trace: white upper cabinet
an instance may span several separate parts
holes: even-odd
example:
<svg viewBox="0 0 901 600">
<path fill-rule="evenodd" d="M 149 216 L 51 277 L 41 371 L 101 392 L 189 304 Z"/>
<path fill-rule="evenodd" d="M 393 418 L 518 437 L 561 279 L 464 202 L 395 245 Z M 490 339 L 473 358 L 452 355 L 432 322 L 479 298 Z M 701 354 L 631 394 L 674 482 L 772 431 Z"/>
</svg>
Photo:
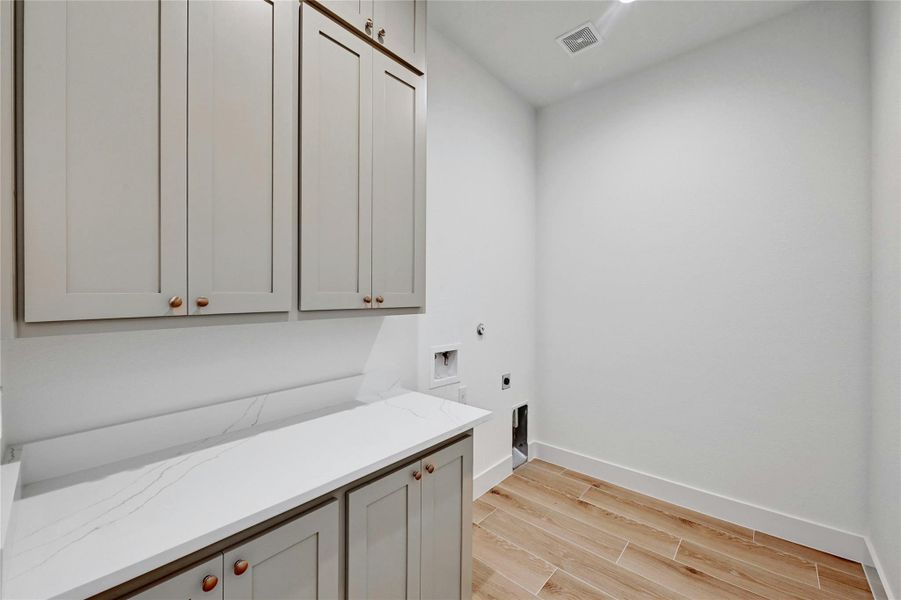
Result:
<svg viewBox="0 0 901 600">
<path fill-rule="evenodd" d="M 303 5 L 301 113 L 301 219 L 300 264 L 301 310 L 421 307 L 424 303 L 425 269 L 425 79 L 383 53 L 373 50 L 372 45 L 307 4 Z"/>
<path fill-rule="evenodd" d="M 374 0 L 318 0 L 318 3 L 329 11 L 349 24 L 356 29 L 367 35 L 371 35 L 373 24 L 373 8 Z"/>
<path fill-rule="evenodd" d="M 186 295 L 186 201 L 187 7 L 184 1 L 136 1 L 24 2 L 23 120 L 25 321 L 44 321 L 186 314 L 186 303 L 171 307 L 168 299 Z"/>
<path fill-rule="evenodd" d="M 425 267 L 425 144 L 426 109 L 424 80 L 386 56 L 377 53 L 374 58 L 373 97 L 373 179 L 372 288 L 377 307 L 389 308 L 422 306 L 424 299 Z"/>
<path fill-rule="evenodd" d="M 421 73 L 425 73 L 426 31 L 427 26 L 426 13 L 426 0 L 312 0 L 318 4 L 413 67 Z"/>
<path fill-rule="evenodd" d="M 300 252 L 300 310 L 423 307 L 425 267 L 425 78 L 411 67 L 424 68 L 425 0 L 324 0 L 311 4 L 287 0 L 188 1 L 179 0 L 23 2 L 23 246 L 24 318 L 30 322 L 290 311 L 292 306 L 295 246 Z M 360 33 L 319 11 L 324 5 L 334 14 L 363 17 Z"/>
<path fill-rule="evenodd" d="M 363 308 L 371 305 L 371 238 L 372 162 L 372 48 L 368 43 L 305 3 L 302 15 L 301 154 L 301 246 L 300 305 L 303 310 Z"/>
<path fill-rule="evenodd" d="M 295 156 L 293 139 L 297 121 L 294 111 L 296 1 L 186 2 L 182 0 L 80 1 L 24 2 L 24 89 L 24 273 L 26 322 L 290 310 Z"/>
<path fill-rule="evenodd" d="M 425 72 L 426 6 L 426 0 L 374 0 L 374 15 L 373 38 L 381 45 L 420 71 Z"/>
<path fill-rule="evenodd" d="M 291 255 L 293 180 L 296 153 L 293 147 L 293 29 L 296 25 L 297 7 L 292 1 L 247 0 L 226 2 L 189 2 L 188 125 L 188 226 L 189 286 L 188 311 L 193 314 L 288 311 L 291 303 Z"/>
</svg>

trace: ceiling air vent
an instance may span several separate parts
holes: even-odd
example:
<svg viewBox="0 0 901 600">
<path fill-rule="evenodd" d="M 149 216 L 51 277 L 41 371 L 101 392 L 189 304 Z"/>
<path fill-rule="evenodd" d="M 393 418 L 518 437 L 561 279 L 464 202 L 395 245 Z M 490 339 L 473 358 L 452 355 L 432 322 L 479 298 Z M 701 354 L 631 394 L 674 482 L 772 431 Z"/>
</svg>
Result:
<svg viewBox="0 0 901 600">
<path fill-rule="evenodd" d="M 595 26 L 590 21 L 558 37 L 557 41 L 564 50 L 571 56 L 583 51 L 600 43 L 601 38 Z"/>
</svg>

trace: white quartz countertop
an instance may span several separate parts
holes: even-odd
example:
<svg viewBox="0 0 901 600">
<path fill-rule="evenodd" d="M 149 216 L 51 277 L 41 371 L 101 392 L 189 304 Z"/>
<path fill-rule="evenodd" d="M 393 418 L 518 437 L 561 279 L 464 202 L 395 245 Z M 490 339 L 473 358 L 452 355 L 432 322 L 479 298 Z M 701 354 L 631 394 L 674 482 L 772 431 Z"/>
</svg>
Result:
<svg viewBox="0 0 901 600">
<path fill-rule="evenodd" d="M 206 439 L 189 445 L 70 476 L 16 501 L 13 521 L 3 558 L 3 596 L 9 600 L 88 597 L 122 583 L 286 511 L 470 429 L 490 418 L 487 411 L 413 391 L 367 404 L 355 403 L 335 412 L 300 422 L 277 424 Z"/>
</svg>

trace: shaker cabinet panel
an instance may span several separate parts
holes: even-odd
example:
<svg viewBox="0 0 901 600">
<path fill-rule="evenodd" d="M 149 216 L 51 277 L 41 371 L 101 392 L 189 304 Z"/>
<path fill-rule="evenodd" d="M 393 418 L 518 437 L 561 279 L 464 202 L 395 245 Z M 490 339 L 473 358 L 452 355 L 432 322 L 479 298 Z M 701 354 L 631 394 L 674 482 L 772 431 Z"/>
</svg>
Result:
<svg viewBox="0 0 901 600">
<path fill-rule="evenodd" d="M 373 8 L 374 0 L 315 0 L 321 5 L 334 14 L 349 24 L 354 28 L 367 35 L 371 34 L 372 28 L 369 24 L 373 17 Z"/>
<path fill-rule="evenodd" d="M 225 600 L 337 600 L 339 593 L 339 514 L 337 500 L 327 504 L 225 553 L 224 561 L 225 567 Z"/>
<path fill-rule="evenodd" d="M 420 598 L 420 562 L 421 510 L 420 463 L 416 462 L 353 491 L 348 494 L 347 561 L 347 600 L 411 600 Z"/>
<path fill-rule="evenodd" d="M 371 273 L 372 131 L 372 49 L 366 42 L 305 3 L 302 15 L 301 153 L 300 245 L 301 261 L 300 302 L 302 310 L 362 308 L 369 307 L 364 298 L 370 295 Z"/>
<path fill-rule="evenodd" d="M 305 3 L 303 10 L 301 120 L 301 297 L 300 310 L 423 307 L 425 280 L 425 137 L 426 110 L 424 77 L 417 75 Z"/>
<path fill-rule="evenodd" d="M 374 59 L 373 96 L 373 178 L 372 291 L 375 296 L 383 300 L 377 306 L 386 308 L 422 306 L 424 298 L 425 266 L 425 113 L 426 109 L 424 79 L 382 54 L 376 54 Z"/>
<path fill-rule="evenodd" d="M 426 30 L 426 0 L 377 0 L 374 4 L 374 17 L 373 38 L 382 46 L 421 71 L 425 72 Z"/>
<path fill-rule="evenodd" d="M 420 72 L 425 72 L 426 33 L 427 29 L 426 10 L 426 0 L 313 0 L 314 3 L 322 7 L 376 43 L 412 66 Z"/>
<path fill-rule="evenodd" d="M 472 486 L 472 438 L 467 438 L 422 459 L 424 474 L 422 481 L 422 559 L 421 582 L 423 598 L 448 600 L 467 597 L 471 586 L 471 534 Z"/>
<path fill-rule="evenodd" d="M 23 168 L 25 321 L 43 321 L 185 314 L 186 306 L 170 307 L 168 298 L 186 295 L 185 179 L 187 32 L 186 2 L 138 0 L 131 2 L 23 2 Z"/>
<path fill-rule="evenodd" d="M 189 288 L 188 309 L 191 314 L 285 311 L 290 309 L 293 161 L 296 156 L 292 146 L 293 100 L 293 44 L 292 23 L 296 22 L 296 3 L 285 0 L 246 0 L 230 2 L 189 2 L 188 133 L 188 222 Z"/>
<path fill-rule="evenodd" d="M 110 1 L 23 2 L 23 117 L 25 321 L 42 321 L 277 311 L 289 311 L 292 285 L 293 189 L 297 154 L 293 142 L 297 119 L 294 111 L 296 3 L 289 0 L 188 3 L 182 0 L 114 2 Z"/>
<path fill-rule="evenodd" d="M 216 557 L 153 586 L 130 598 L 133 600 L 223 600 L 223 570 L 222 555 L 217 555 Z"/>
</svg>

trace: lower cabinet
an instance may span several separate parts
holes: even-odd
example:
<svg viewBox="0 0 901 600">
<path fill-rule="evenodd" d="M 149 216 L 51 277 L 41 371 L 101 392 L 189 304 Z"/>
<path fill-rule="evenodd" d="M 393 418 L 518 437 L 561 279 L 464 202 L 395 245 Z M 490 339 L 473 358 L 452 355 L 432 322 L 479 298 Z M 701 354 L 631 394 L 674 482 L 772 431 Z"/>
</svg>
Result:
<svg viewBox="0 0 901 600">
<path fill-rule="evenodd" d="M 339 596 L 339 515 L 338 502 L 334 500 L 323 507 L 316 509 L 140 593 L 133 597 L 138 600 L 295 600 L 336 600 Z"/>
<path fill-rule="evenodd" d="M 421 589 L 422 598 L 427 600 L 469 598 L 471 587 L 471 556 L 472 462 L 471 437 L 438 451 L 423 460 L 425 474 L 422 480 Z"/>
<path fill-rule="evenodd" d="M 421 495 L 422 465 L 420 460 L 356 490 L 348 494 L 348 598 L 352 600 L 411 600 L 420 598 Z"/>
<path fill-rule="evenodd" d="M 211 600 L 223 600 L 223 587 L 220 583 L 222 578 L 223 564 L 223 557 L 219 555 L 214 558 L 179 574 L 132 597 L 136 600 L 189 600 L 199 598 Z"/>
<path fill-rule="evenodd" d="M 349 600 L 442 600 L 468 598 L 471 587 L 471 539 L 472 459 L 471 438 L 466 438 L 348 493 L 347 562 L 347 596 Z"/>
<path fill-rule="evenodd" d="M 225 553 L 224 600 L 336 599 L 339 595 L 339 516 L 337 500 L 319 509 L 315 510 Z"/>
<path fill-rule="evenodd" d="M 238 543 L 215 556 L 130 597 L 140 600 L 323 600 L 468 600 L 471 596 L 472 436 L 468 436 L 364 484 L 353 483 L 332 492 L 330 502 Z M 121 594 L 112 593 L 102 597 L 122 598 Z"/>
</svg>

